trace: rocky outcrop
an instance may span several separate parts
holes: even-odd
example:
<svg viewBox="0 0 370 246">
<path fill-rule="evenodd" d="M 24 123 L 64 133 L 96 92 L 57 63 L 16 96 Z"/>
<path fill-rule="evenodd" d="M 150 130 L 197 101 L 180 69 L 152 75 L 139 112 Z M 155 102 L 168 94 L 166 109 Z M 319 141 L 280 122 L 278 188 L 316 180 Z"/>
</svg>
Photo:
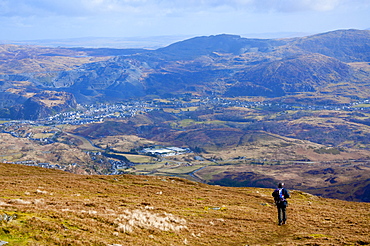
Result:
<svg viewBox="0 0 370 246">
<path fill-rule="evenodd" d="M 145 63 L 140 62 L 136 60 L 123 57 L 117 57 L 108 61 L 88 64 L 78 69 L 70 71 L 62 71 L 53 81 L 53 87 L 73 93 L 79 102 L 88 102 L 98 98 L 103 101 L 111 101 L 120 100 L 132 97 L 139 97 L 145 95 L 144 90 L 143 81 L 145 76 L 145 72 L 148 68 Z"/>
<path fill-rule="evenodd" d="M 283 96 L 288 93 L 305 92 L 312 92 L 324 87 L 331 83 L 339 83 L 350 79 L 353 72 L 350 66 L 336 59 L 319 54 L 312 54 L 302 55 L 295 57 L 291 57 L 266 63 L 256 65 L 236 74 L 234 79 L 239 82 L 229 88 L 225 95 L 232 96 L 256 96 L 260 95 L 269 96 Z"/>
</svg>

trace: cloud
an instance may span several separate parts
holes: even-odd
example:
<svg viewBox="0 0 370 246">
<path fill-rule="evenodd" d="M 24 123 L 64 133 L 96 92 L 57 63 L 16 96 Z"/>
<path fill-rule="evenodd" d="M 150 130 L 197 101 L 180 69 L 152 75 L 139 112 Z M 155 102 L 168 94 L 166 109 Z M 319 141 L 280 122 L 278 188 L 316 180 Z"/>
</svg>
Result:
<svg viewBox="0 0 370 246">
<path fill-rule="evenodd" d="M 116 13 L 142 14 L 149 15 L 178 13 L 185 12 L 189 13 L 202 11 L 204 12 L 213 11 L 221 9 L 226 10 L 237 9 L 235 10 L 249 11 L 268 12 L 272 11 L 277 12 L 321 11 L 329 11 L 345 5 L 352 6 L 369 4 L 369 0 L 0 0 L 0 16 L 48 16 L 52 15 L 71 16 L 86 16 L 99 14 Z"/>
<path fill-rule="evenodd" d="M 0 0 L 0 16 L 23 16 L 21 17 L 37 16 L 64 15 L 62 16 L 78 15 L 82 15 L 86 14 L 86 8 L 82 5 L 82 1 L 76 0 L 55 0 L 57 1 L 49 0 Z"/>
<path fill-rule="evenodd" d="M 363 29 L 368 28 L 370 4 L 370 0 L 0 0 L 0 27 L 1 39 L 26 40 L 34 39 L 101 36 L 111 37 L 122 36 L 147 36 L 170 35 L 209 35 L 217 33 L 233 33 L 238 34 L 272 32 L 306 32 L 310 33 L 338 29 L 352 28 Z"/>
<path fill-rule="evenodd" d="M 333 10 L 341 6 L 351 4 L 358 4 L 362 2 L 365 3 L 365 0 L 263 0 L 261 1 L 255 1 L 255 6 L 260 10 L 265 9 L 269 9 L 278 12 L 290 12 L 311 11 L 328 11 Z"/>
<path fill-rule="evenodd" d="M 223 8 L 232 8 L 234 9 L 266 12 L 270 11 L 281 12 L 319 11 L 329 11 L 344 6 L 368 5 L 370 4 L 368 0 L 185 0 L 131 0 L 121 1 L 117 0 L 116 2 L 125 5 L 130 5 L 138 2 L 167 9 L 190 10 L 196 11 L 199 10 L 205 11 L 210 9 Z"/>
<path fill-rule="evenodd" d="M 208 1 L 209 6 L 227 6 L 237 8 L 241 8 L 255 10 L 263 12 L 264 11 L 287 12 L 314 11 L 328 11 L 333 10 L 342 6 L 369 5 L 369 0 L 220 0 L 216 1 L 208 0 L 203 0 L 202 3 L 206 5 Z M 177 1 L 182 1 L 180 0 L 174 0 Z"/>
</svg>

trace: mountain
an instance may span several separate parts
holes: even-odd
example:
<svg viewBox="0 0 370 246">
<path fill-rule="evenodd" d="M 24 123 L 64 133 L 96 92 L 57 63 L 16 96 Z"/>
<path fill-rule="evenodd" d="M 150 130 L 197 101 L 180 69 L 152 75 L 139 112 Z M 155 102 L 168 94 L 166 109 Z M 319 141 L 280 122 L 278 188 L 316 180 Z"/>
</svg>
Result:
<svg viewBox="0 0 370 246">
<path fill-rule="evenodd" d="M 214 53 L 220 53 L 238 55 L 249 51 L 252 49 L 261 52 L 267 52 L 271 50 L 274 46 L 279 46 L 285 43 L 285 42 L 277 40 L 261 39 L 253 39 L 241 38 L 241 36 L 235 35 L 231 35 L 221 34 L 221 35 L 197 37 L 183 41 L 175 43 L 155 51 L 172 58 L 172 59 L 176 60 L 183 60 L 194 59 L 200 56 L 210 55 Z"/>
<path fill-rule="evenodd" d="M 26 100 L 25 94 L 31 95 L 36 88 L 44 90 L 64 91 L 73 95 L 78 103 L 91 103 L 95 101 L 105 101 L 116 102 L 132 98 L 143 98 L 147 96 L 171 97 L 186 94 L 201 96 L 208 96 L 212 95 L 232 97 L 239 96 L 257 96 L 278 97 L 308 93 L 332 93 L 347 97 L 353 97 L 353 87 L 362 93 L 357 97 L 366 98 L 370 92 L 367 85 L 370 78 L 370 71 L 368 63 L 370 58 L 370 30 L 338 30 L 330 32 L 303 37 L 284 39 L 249 39 L 234 35 L 218 35 L 197 37 L 175 43 L 157 50 L 131 49 L 51 48 L 28 46 L 2 45 L 0 51 L 0 94 L 10 98 L 10 87 L 17 87 L 17 94 Z M 13 100 L 14 105 L 23 100 Z M 28 81 L 21 84 L 17 81 Z"/>
<path fill-rule="evenodd" d="M 287 225 L 279 227 L 277 223 L 277 213 L 271 194 L 273 189 L 251 188 L 235 188 L 206 185 L 174 177 L 122 175 L 116 176 L 96 176 L 77 175 L 49 169 L 8 164 L 0 164 L 0 176 L 3 187 L 0 202 L 0 211 L 2 227 L 0 234 L 1 243 L 7 242 L 11 245 L 169 245 L 324 245 L 368 245 L 370 229 L 369 204 L 320 198 L 298 190 L 290 190 L 291 196 L 287 210 L 288 216 Z"/>
<path fill-rule="evenodd" d="M 107 69 L 107 73 L 100 74 L 101 77 L 110 76 L 111 72 L 124 75 L 119 78 L 107 79 L 105 88 L 119 87 L 123 98 L 153 94 L 161 96 L 187 93 L 207 95 L 213 94 L 231 96 L 240 96 L 233 91 L 248 91 L 242 95 L 263 96 L 283 96 L 290 93 L 311 92 L 320 90 L 330 84 L 340 83 L 346 81 L 355 81 L 358 73 L 368 78 L 368 71 L 358 71 L 347 62 L 367 62 L 369 49 L 367 44 L 370 37 L 369 31 L 343 30 L 324 34 L 292 39 L 269 40 L 259 39 L 247 39 L 232 35 L 220 35 L 205 37 L 198 37 L 173 44 L 155 51 L 138 54 L 128 57 L 121 57 L 107 64 L 85 65 L 79 78 L 92 78 L 90 83 L 94 83 L 94 77 L 90 74 Z M 135 66 L 129 70 L 120 71 L 126 61 Z M 133 94 L 126 93 L 127 83 L 136 88 Z M 65 80 L 65 76 L 56 77 L 56 81 Z M 129 75 L 133 72 L 138 76 L 134 79 Z M 222 86 L 222 90 L 215 86 L 216 82 Z M 336 44 L 330 47 L 330 43 Z"/>
</svg>

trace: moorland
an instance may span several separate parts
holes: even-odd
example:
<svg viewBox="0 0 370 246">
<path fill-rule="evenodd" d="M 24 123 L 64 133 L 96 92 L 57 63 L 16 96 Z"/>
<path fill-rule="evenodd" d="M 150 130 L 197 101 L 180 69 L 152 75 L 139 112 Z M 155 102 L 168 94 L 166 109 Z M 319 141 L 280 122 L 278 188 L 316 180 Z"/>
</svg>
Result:
<svg viewBox="0 0 370 246">
<path fill-rule="evenodd" d="M 271 198 L 272 189 L 246 187 L 242 188 L 213 186 L 174 177 L 119 175 L 78 175 L 56 170 L 7 164 L 0 164 L 0 183 L 3 188 L 0 197 L 0 215 L 1 221 L 0 242 L 7 242 L 11 245 L 100 245 L 104 246 L 139 245 L 355 245 L 369 245 L 369 214 L 370 204 L 344 201 L 319 197 L 297 190 L 291 190 L 291 197 L 288 209 L 288 223 L 282 227 L 277 225 L 276 211 Z"/>
</svg>

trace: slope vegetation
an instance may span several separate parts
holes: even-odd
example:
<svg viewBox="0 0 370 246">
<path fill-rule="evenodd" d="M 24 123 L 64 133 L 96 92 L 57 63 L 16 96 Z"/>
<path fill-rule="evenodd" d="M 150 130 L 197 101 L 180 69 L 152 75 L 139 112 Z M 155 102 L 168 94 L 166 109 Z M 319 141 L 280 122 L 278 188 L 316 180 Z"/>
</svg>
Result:
<svg viewBox="0 0 370 246">
<path fill-rule="evenodd" d="M 287 225 L 279 227 L 276 222 L 276 210 L 272 204 L 271 189 L 243 188 L 230 188 L 206 185 L 172 177 L 134 176 L 85 176 L 38 168 L 6 164 L 0 164 L 0 181 L 3 188 L 0 199 L 0 212 L 7 221 L 2 220 L 2 228 L 0 232 L 0 240 L 8 242 L 12 245 L 366 245 L 370 244 L 368 236 L 370 232 L 369 215 L 370 204 L 349 202 L 321 198 L 295 190 L 290 191 L 292 196 L 288 210 L 289 218 Z"/>
</svg>

